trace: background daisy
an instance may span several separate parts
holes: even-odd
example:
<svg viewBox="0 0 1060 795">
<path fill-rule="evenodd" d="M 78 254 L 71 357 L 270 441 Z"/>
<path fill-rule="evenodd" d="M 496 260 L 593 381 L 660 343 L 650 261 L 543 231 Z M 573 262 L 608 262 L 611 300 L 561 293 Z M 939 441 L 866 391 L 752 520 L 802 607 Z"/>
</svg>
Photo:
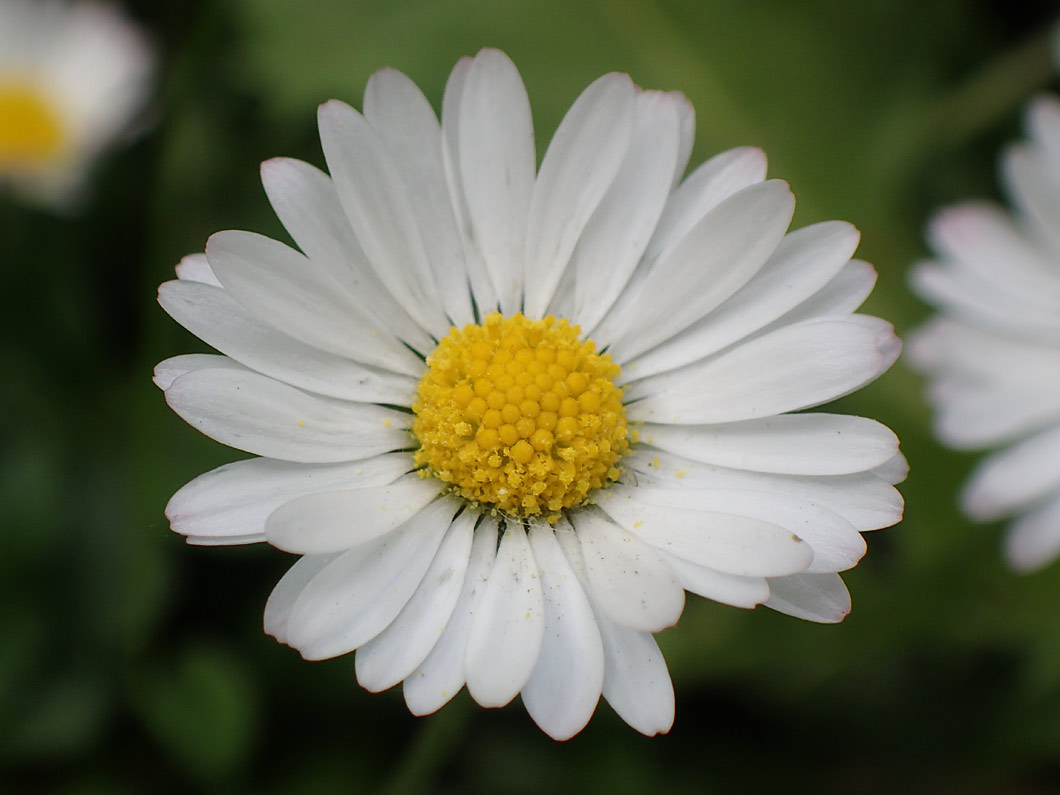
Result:
<svg viewBox="0 0 1060 795">
<path fill-rule="evenodd" d="M 962 449 L 1003 446 L 979 464 L 961 495 L 962 509 L 979 521 L 1019 516 L 1008 528 L 1004 549 L 1009 562 L 1020 571 L 1040 568 L 1060 554 L 1060 235 L 1060 100 L 1050 96 L 1037 98 L 1027 110 L 1030 141 L 1009 147 L 1001 163 L 1007 192 L 1017 208 L 1013 214 L 988 203 L 967 203 L 939 212 L 930 224 L 929 239 L 939 259 L 919 265 L 913 274 L 913 287 L 942 312 L 917 334 L 911 350 L 912 361 L 931 376 L 929 399 L 937 409 L 936 433 L 944 443 Z"/>
<path fill-rule="evenodd" d="M 69 3 L 62 0 L 1 0 L 0 5 L 0 183 L 14 188 L 18 193 L 44 203 L 67 207 L 77 199 L 92 162 L 121 135 L 126 134 L 145 102 L 155 56 L 142 31 L 127 20 L 116 6 L 90 0 Z"/>
</svg>

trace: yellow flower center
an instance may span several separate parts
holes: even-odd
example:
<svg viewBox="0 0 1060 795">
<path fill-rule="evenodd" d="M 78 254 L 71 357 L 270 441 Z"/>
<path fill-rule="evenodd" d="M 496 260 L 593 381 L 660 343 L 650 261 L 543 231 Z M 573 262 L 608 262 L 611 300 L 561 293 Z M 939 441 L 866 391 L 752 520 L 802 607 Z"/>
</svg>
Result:
<svg viewBox="0 0 1060 795">
<path fill-rule="evenodd" d="M 621 390 L 613 381 L 621 369 L 605 354 L 596 354 L 594 342 L 578 340 L 580 328 L 552 317 L 533 322 L 520 314 L 507 318 L 495 312 L 482 323 L 452 329 L 427 360 L 428 369 L 418 385 L 413 431 L 420 445 L 414 456 L 424 475 L 438 477 L 468 502 L 521 518 L 543 514 L 554 523 L 561 510 L 584 503 L 593 491 L 618 478 L 617 460 L 630 447 Z"/>
<path fill-rule="evenodd" d="M 12 170 L 31 170 L 47 162 L 59 153 L 63 144 L 63 131 L 60 119 L 41 92 L 29 84 L 21 82 L 0 83 L 0 168 Z"/>
</svg>

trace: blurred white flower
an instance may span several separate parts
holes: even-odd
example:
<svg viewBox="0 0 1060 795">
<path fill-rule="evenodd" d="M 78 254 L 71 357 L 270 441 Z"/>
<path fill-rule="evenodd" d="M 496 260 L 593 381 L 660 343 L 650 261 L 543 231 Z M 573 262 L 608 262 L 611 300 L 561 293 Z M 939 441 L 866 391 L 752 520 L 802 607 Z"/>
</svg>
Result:
<svg viewBox="0 0 1060 795">
<path fill-rule="evenodd" d="M 59 0 L 0 0 L 0 187 L 7 186 L 33 201 L 63 207 L 77 201 L 91 162 L 117 138 L 128 131 L 131 120 L 144 104 L 153 62 L 152 52 L 141 32 L 127 21 L 114 6 L 93 2 L 64 3 Z"/>
<path fill-rule="evenodd" d="M 870 419 L 800 411 L 856 390 L 890 367 L 901 347 L 888 322 L 854 313 L 875 284 L 872 266 L 851 258 L 860 237 L 847 223 L 827 222 L 786 234 L 795 202 L 786 182 L 765 179 L 765 155 L 750 147 L 717 154 L 682 181 L 694 138 L 693 110 L 683 95 L 639 90 L 625 74 L 607 74 L 588 87 L 570 109 L 537 168 L 529 101 L 517 70 L 502 52 L 487 50 L 457 63 L 445 90 L 441 123 L 414 83 L 393 69 L 376 73 L 367 84 L 364 115 L 335 100 L 320 107 L 318 125 L 330 176 L 300 161 L 277 159 L 263 164 L 264 190 L 300 250 L 249 232 L 219 232 L 160 289 L 160 303 L 177 321 L 225 355 L 177 356 L 158 365 L 156 379 L 174 410 L 208 436 L 259 456 L 206 473 L 177 492 L 166 510 L 174 530 L 201 544 L 269 543 L 302 556 L 276 587 L 266 607 L 265 629 L 312 660 L 354 651 L 359 682 L 374 692 L 403 682 L 407 706 L 418 715 L 438 710 L 465 685 L 478 704 L 498 708 L 519 695 L 537 725 L 559 740 L 583 728 L 602 694 L 622 718 L 645 735 L 669 730 L 674 716 L 673 687 L 653 634 L 678 621 L 687 591 L 746 609 L 761 604 L 812 621 L 839 622 L 849 611 L 849 595 L 837 573 L 855 565 L 866 549 L 861 533 L 899 521 L 903 501 L 892 485 L 906 473 L 894 433 Z"/>
<path fill-rule="evenodd" d="M 1008 529 L 1005 548 L 1010 564 L 1021 571 L 1046 565 L 1060 553 L 1060 100 L 1042 96 L 1028 107 L 1030 140 L 1011 146 L 1002 158 L 1002 181 L 1016 208 L 1012 212 L 985 202 L 970 202 L 939 212 L 929 226 L 929 241 L 938 259 L 917 265 L 912 278 L 913 288 L 941 312 L 914 335 L 909 349 L 912 362 L 930 376 L 929 399 L 937 411 L 935 430 L 941 441 L 957 449 L 1002 448 L 983 460 L 962 493 L 962 507 L 969 516 L 981 522 L 1016 516 Z"/>
</svg>

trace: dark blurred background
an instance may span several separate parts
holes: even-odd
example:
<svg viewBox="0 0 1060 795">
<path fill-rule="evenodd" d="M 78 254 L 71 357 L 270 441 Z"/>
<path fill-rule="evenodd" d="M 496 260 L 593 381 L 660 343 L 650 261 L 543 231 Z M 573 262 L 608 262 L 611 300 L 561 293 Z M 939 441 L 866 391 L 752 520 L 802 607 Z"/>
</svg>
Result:
<svg viewBox="0 0 1060 795">
<path fill-rule="evenodd" d="M 901 365 L 838 408 L 879 418 L 898 432 L 912 467 L 903 524 L 871 535 L 866 560 L 846 576 L 855 610 L 841 626 L 816 626 L 761 609 L 750 613 L 692 598 L 678 627 L 659 635 L 679 697 L 671 734 L 648 740 L 625 726 L 603 702 L 586 730 L 566 744 L 547 740 L 517 703 L 497 712 L 479 709 L 463 693 L 434 717 L 410 717 L 398 690 L 371 696 L 356 685 L 351 657 L 310 664 L 262 633 L 261 612 L 271 587 L 293 559 L 269 547 L 194 548 L 170 532 L 162 511 L 171 494 L 192 477 L 241 455 L 202 437 L 171 413 L 149 378 L 157 360 L 206 348 L 166 317 L 155 302 L 155 287 L 215 230 L 240 227 L 286 239 L 259 186 L 258 163 L 279 154 L 323 165 L 315 130 L 315 106 L 333 96 L 359 106 L 367 76 L 385 65 L 407 72 L 438 108 L 447 75 L 457 59 L 488 44 L 508 51 L 526 79 L 541 145 L 582 88 L 604 71 L 627 71 L 642 87 L 684 90 L 698 111 L 695 164 L 723 148 L 751 143 L 767 150 L 771 175 L 789 180 L 798 199 L 795 227 L 832 217 L 853 221 L 863 232 L 859 255 L 877 265 L 880 282 L 866 309 L 908 332 L 928 314 L 905 290 L 909 265 L 927 254 L 920 234 L 931 210 L 967 197 L 996 197 L 995 159 L 1000 146 L 1020 135 L 1020 109 L 1034 92 L 1060 88 L 1050 49 L 1054 5 L 980 0 L 763 0 L 692 2 L 673 0 L 396 0 L 370 3 L 342 0 L 128 0 L 124 6 L 155 38 L 162 64 L 147 132 L 97 165 L 91 201 L 74 217 L 24 207 L 0 195 L 0 369 L 0 791 L 37 793 L 626 792 L 755 792 L 759 791 L 1029 793 L 1060 791 L 1060 567 L 1021 577 L 1007 571 L 999 555 L 999 528 L 972 526 L 957 514 L 954 495 L 976 458 L 943 451 L 932 442 L 921 383 Z"/>
</svg>

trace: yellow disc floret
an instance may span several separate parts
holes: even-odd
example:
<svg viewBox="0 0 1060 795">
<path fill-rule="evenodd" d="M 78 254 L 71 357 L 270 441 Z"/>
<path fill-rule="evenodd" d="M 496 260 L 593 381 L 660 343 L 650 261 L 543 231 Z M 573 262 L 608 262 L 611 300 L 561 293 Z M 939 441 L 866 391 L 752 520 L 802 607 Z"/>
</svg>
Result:
<svg viewBox="0 0 1060 795">
<path fill-rule="evenodd" d="M 542 515 L 554 522 L 562 510 L 584 503 L 592 492 L 619 477 L 617 462 L 630 445 L 621 389 L 613 383 L 620 370 L 607 354 L 596 354 L 594 342 L 579 340 L 580 328 L 550 316 L 534 322 L 519 314 L 507 318 L 497 313 L 487 316 L 481 325 L 470 324 L 461 329 L 453 328 L 427 360 L 428 369 L 418 385 L 413 431 L 420 445 L 414 455 L 425 476 L 434 476 L 451 485 L 453 491 L 472 503 L 510 515 L 522 517 Z"/>
<path fill-rule="evenodd" d="M 37 168 L 58 155 L 63 147 L 63 126 L 57 115 L 38 89 L 21 83 L 0 82 L 0 168 L 18 171 Z"/>
</svg>

